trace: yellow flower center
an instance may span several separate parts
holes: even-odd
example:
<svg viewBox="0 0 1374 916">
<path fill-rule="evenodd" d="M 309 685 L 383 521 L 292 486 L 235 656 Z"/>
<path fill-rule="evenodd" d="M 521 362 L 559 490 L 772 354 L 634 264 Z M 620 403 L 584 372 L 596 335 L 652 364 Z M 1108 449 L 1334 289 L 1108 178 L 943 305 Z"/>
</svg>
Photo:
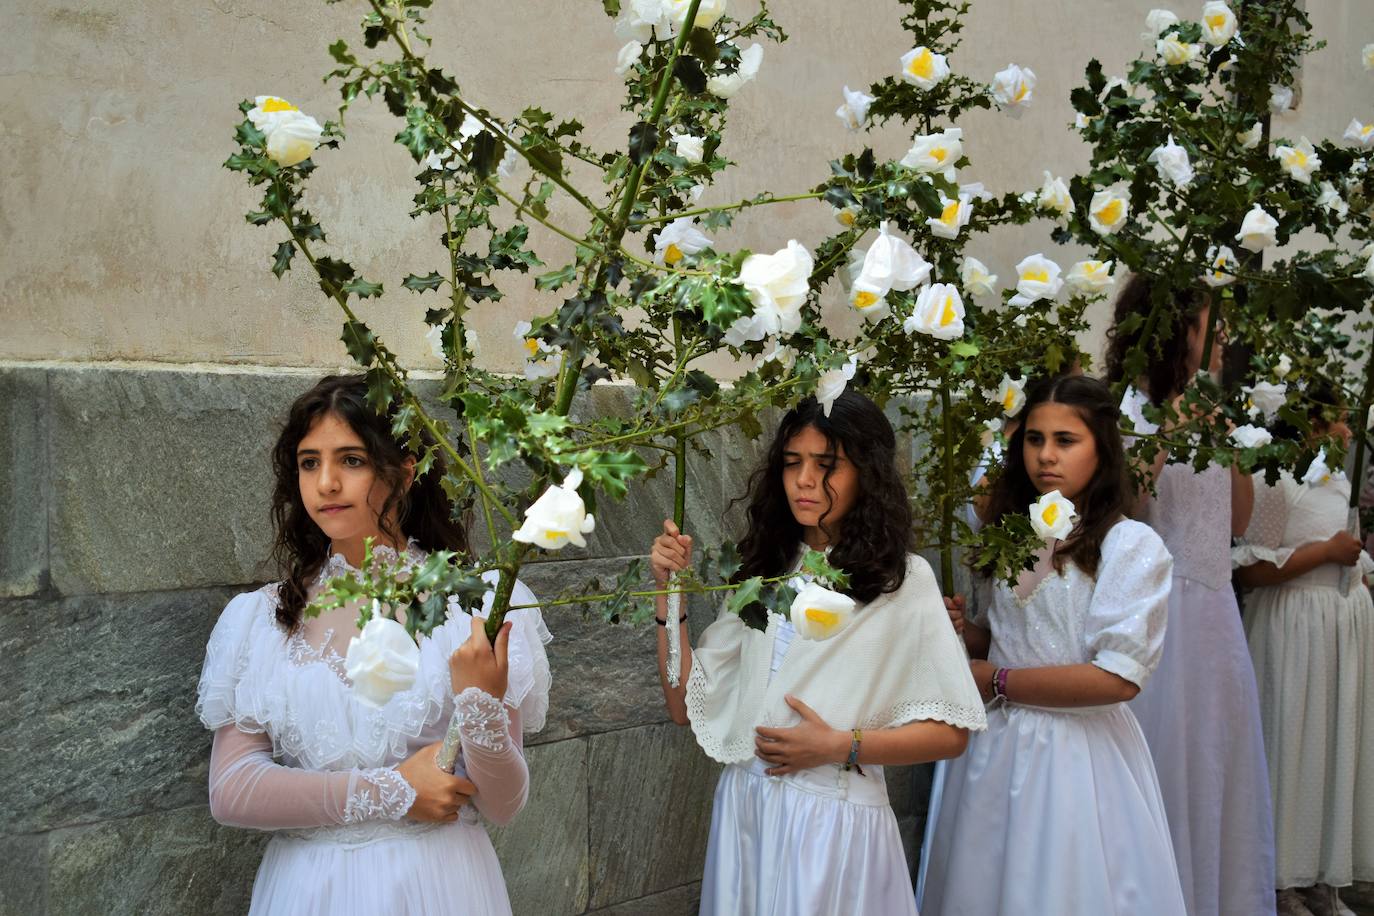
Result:
<svg viewBox="0 0 1374 916">
<path fill-rule="evenodd" d="M 1105 224 L 1110 225 L 1120 221 L 1123 215 L 1123 202 L 1119 199 L 1113 199 L 1099 210 L 1097 214 L 1099 221 Z"/>
<path fill-rule="evenodd" d="M 855 294 L 853 304 L 856 309 L 862 310 L 868 308 L 878 301 L 879 297 L 875 293 L 868 291 L 860 291 Z"/>
<path fill-rule="evenodd" d="M 804 613 L 806 619 L 820 626 L 825 629 L 829 629 L 837 625 L 841 619 L 838 613 L 818 608 L 807 608 Z"/>
<path fill-rule="evenodd" d="M 1302 168 L 1306 166 L 1308 161 L 1308 157 L 1304 152 L 1294 149 L 1286 157 L 1286 164 L 1291 167 Z"/>
<path fill-rule="evenodd" d="M 1021 280 L 1028 282 L 1049 283 L 1049 272 L 1047 268 L 1043 268 L 1038 270 L 1032 269 L 1022 274 Z"/>
<path fill-rule="evenodd" d="M 1374 131 L 1374 122 L 1369 125 L 1365 125 L 1360 128 L 1359 133 L 1362 137 L 1369 137 Z"/>
<path fill-rule="evenodd" d="M 566 537 L 568 536 L 568 532 L 564 530 L 549 529 L 545 529 L 545 537 L 549 539 L 554 539 Z"/>
<path fill-rule="evenodd" d="M 954 306 L 954 296 L 951 294 L 945 297 L 944 304 L 940 320 L 940 326 L 945 327 L 957 320 L 957 316 Z"/>
<path fill-rule="evenodd" d="M 1058 504 L 1052 503 L 1044 509 L 1042 513 L 1042 521 L 1048 526 L 1053 527 L 1057 520 L 1059 513 L 1059 508 Z"/>
<path fill-rule="evenodd" d="M 959 213 L 959 201 L 950 201 L 944 207 L 940 221 L 946 225 L 951 226 L 956 225 Z"/>
<path fill-rule="evenodd" d="M 1217 13 L 1206 17 L 1205 20 L 1208 26 L 1214 30 L 1219 30 L 1223 29 L 1227 22 L 1227 18 L 1225 14 Z"/>
<path fill-rule="evenodd" d="M 1013 98 L 1013 102 L 1016 103 L 1022 102 L 1029 94 L 1029 87 L 1023 80 L 1019 85 L 1016 93 Z"/>
<path fill-rule="evenodd" d="M 269 97 L 261 106 L 264 113 L 271 113 L 287 111 L 298 111 L 298 108 L 285 100 L 274 97 Z"/>
<path fill-rule="evenodd" d="M 933 79 L 935 64 L 933 53 L 928 49 L 922 48 L 912 59 L 907 70 L 913 75 L 922 79 Z"/>
<path fill-rule="evenodd" d="M 845 209 L 839 212 L 838 217 L 840 224 L 846 227 L 852 227 L 856 221 L 856 215 L 853 211 Z"/>
<path fill-rule="evenodd" d="M 529 358 L 534 358 L 538 353 L 539 349 L 537 340 L 533 339 L 527 339 L 523 342 Z"/>
<path fill-rule="evenodd" d="M 938 163 L 942 163 L 948 155 L 948 150 L 943 147 L 936 147 L 931 150 L 930 155 L 933 160 Z"/>
<path fill-rule="evenodd" d="M 680 248 L 674 243 L 670 243 L 667 247 L 664 254 L 664 260 L 667 265 L 671 266 L 676 264 L 683 259 L 684 254 Z"/>
<path fill-rule="evenodd" d="M 1002 400 L 1002 404 L 1005 412 L 1011 411 L 1014 405 L 1016 399 L 1017 393 L 1016 389 L 1009 386 Z"/>
</svg>

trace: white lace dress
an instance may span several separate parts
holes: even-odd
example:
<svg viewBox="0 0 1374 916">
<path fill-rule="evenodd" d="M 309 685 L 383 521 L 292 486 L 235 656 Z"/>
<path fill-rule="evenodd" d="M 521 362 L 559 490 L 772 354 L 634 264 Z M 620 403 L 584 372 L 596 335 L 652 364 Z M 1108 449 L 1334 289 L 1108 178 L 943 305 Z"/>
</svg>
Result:
<svg viewBox="0 0 1374 916">
<path fill-rule="evenodd" d="M 1126 704 L 1056 709 L 1001 702 L 988 710 L 988 731 L 973 736 L 967 752 L 946 766 L 942 801 L 922 857 L 925 876 L 922 916 L 1184 916 L 1184 905 L 1157 779 L 1141 730 Z M 1036 572 L 1025 574 L 1023 589 L 1043 577 L 1023 598 L 999 582 L 982 623 L 991 629 L 990 662 L 1011 669 L 1091 663 L 1136 684 L 1144 684 L 1159 661 L 1164 635 L 1171 558 L 1158 537 L 1143 524 L 1123 519 L 1108 532 L 1095 580 L 1070 562 L 1061 574 L 1054 574 L 1046 552 Z"/>
<path fill-rule="evenodd" d="M 1269 784 L 1254 671 L 1231 584 L 1231 508 L 1230 470 L 1215 466 L 1196 474 L 1189 465 L 1166 464 L 1157 482 L 1157 497 L 1148 502 L 1146 521 L 1159 533 L 1175 560 L 1163 657 L 1153 678 L 1131 705 L 1145 734 L 1158 773 L 1190 916 L 1257 916 L 1274 913 L 1274 846 Z"/>
<path fill-rule="evenodd" d="M 1374 603 L 1359 577 L 1374 569 L 1368 554 L 1362 554 L 1348 595 L 1340 591 L 1341 567 L 1328 563 L 1279 585 L 1246 592 L 1244 620 L 1258 683 L 1273 794 L 1278 888 L 1305 887 L 1320 882 L 1338 887 L 1374 879 L 1374 735 Z M 1282 568 L 1298 547 L 1325 540 L 1345 527 L 1351 485 L 1340 477 L 1320 486 L 1309 486 L 1285 476 L 1271 489 L 1256 475 L 1256 507 L 1244 542 L 1231 553 L 1238 566 L 1266 560 Z"/>
<path fill-rule="evenodd" d="M 528 776 L 522 753 L 522 732 L 541 728 L 547 711 L 550 676 L 544 644 L 551 638 L 536 607 L 511 612 L 509 689 L 503 703 L 473 687 L 454 700 L 449 684 L 448 656 L 471 635 L 470 616 L 454 607 L 447 622 L 421 642 L 420 674 L 414 686 L 376 710 L 354 699 L 340 657 L 356 628 L 336 615 L 333 630 L 309 626 L 289 638 L 275 620 L 276 586 L 236 596 L 225 609 L 210 638 L 198 690 L 197 712 L 205 726 L 215 731 L 209 786 L 211 814 L 223 824 L 273 831 L 253 888 L 251 916 L 448 916 L 511 913 L 499 865 L 478 813 L 499 824 L 510 820 L 528 797 Z M 462 723 L 462 766 L 479 790 L 457 823 L 419 823 L 404 818 L 416 794 L 394 768 L 425 745 L 441 740 L 454 714 Z M 534 594 L 517 582 L 512 604 L 534 604 Z M 348 567 L 335 555 L 321 574 L 321 580 Z"/>
</svg>

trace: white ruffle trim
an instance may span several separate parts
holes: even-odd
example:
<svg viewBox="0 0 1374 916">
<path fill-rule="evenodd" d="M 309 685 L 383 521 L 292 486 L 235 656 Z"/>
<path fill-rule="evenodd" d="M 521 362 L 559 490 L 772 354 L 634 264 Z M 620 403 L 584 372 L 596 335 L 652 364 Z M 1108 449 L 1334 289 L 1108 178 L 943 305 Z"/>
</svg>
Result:
<svg viewBox="0 0 1374 916">
<path fill-rule="evenodd" d="M 351 689 L 322 658 L 291 661 L 287 637 L 275 620 L 276 586 L 270 585 L 255 592 L 238 595 L 227 605 L 210 637 L 198 687 L 197 714 L 205 726 L 212 730 L 231 724 L 248 733 L 267 733 L 273 742 L 273 753 L 308 769 L 371 768 L 407 757 L 409 741 L 452 712 L 448 658 L 470 635 L 470 618 L 465 612 L 450 613 L 449 620 L 420 642 L 420 674 L 412 688 L 397 694 L 382 708 L 372 708 L 350 697 L 339 703 L 338 690 L 351 694 Z M 524 608 L 507 615 L 513 626 L 509 644 L 509 688 L 504 702 L 519 711 L 524 732 L 540 730 L 546 718 L 551 677 L 544 645 L 552 638 L 537 608 Z"/>
<path fill-rule="evenodd" d="M 1239 568 L 1261 562 L 1268 562 L 1279 568 L 1286 564 L 1297 548 L 1269 548 L 1261 545 L 1253 544 L 1240 540 L 1231 550 L 1232 568 Z"/>
</svg>

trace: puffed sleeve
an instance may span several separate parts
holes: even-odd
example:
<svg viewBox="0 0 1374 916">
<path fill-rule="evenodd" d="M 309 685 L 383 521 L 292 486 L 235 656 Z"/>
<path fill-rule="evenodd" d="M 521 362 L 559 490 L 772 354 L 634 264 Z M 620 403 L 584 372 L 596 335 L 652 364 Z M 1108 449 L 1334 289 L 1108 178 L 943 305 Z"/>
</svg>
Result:
<svg viewBox="0 0 1374 916">
<path fill-rule="evenodd" d="M 1085 631 L 1085 639 L 1094 665 L 1142 688 L 1160 661 L 1167 619 L 1173 560 L 1163 542 L 1151 528 L 1139 522 L 1124 520 L 1113 527 L 1104 540 Z"/>
<path fill-rule="evenodd" d="M 256 632 L 272 614 L 272 599 L 265 590 L 237 595 L 225 608 L 209 638 L 197 691 L 196 713 L 207 729 L 215 730 L 230 724 L 247 733 L 262 733 L 271 718 L 261 691 L 256 690 L 253 677 L 245 677 L 254 663 L 253 652 Z"/>
<path fill-rule="evenodd" d="M 699 745 L 713 759 L 724 762 L 748 759 L 753 753 L 753 712 L 761 704 L 768 675 L 765 659 L 770 657 L 771 636 L 748 627 L 739 616 L 722 607 L 719 616 L 702 634 L 692 652 L 692 663 L 686 686 L 686 704 L 689 721 Z"/>
<path fill-rule="evenodd" d="M 1242 539 L 1232 550 L 1232 567 L 1242 567 L 1261 562 L 1270 562 L 1276 567 L 1282 567 L 1293 555 L 1295 548 L 1282 546 L 1292 504 L 1298 484 L 1288 476 L 1281 477 L 1275 486 L 1268 486 L 1262 473 L 1254 475 L 1254 506 L 1250 522 Z"/>
</svg>

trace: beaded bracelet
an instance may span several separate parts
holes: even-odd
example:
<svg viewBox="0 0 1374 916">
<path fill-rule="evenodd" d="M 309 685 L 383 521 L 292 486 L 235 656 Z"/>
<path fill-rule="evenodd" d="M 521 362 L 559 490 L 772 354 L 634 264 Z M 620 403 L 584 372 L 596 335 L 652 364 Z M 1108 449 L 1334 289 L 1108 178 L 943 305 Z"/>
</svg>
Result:
<svg viewBox="0 0 1374 916">
<path fill-rule="evenodd" d="M 666 628 L 667 624 L 666 619 L 659 619 L 655 616 L 655 622 L 660 626 Z M 678 620 L 679 624 L 683 623 L 687 621 L 687 614 L 684 612 Z"/>
<path fill-rule="evenodd" d="M 857 771 L 861 777 L 864 775 L 863 771 L 857 760 L 862 739 L 863 734 L 862 730 L 857 728 L 852 730 L 852 737 L 850 749 L 847 759 L 842 768 L 846 772 L 853 770 Z"/>
<path fill-rule="evenodd" d="M 992 681 L 994 699 L 998 699 L 1007 700 L 1006 688 L 1007 676 L 1009 672 L 1008 668 L 1000 667 L 995 670 Z"/>
</svg>

